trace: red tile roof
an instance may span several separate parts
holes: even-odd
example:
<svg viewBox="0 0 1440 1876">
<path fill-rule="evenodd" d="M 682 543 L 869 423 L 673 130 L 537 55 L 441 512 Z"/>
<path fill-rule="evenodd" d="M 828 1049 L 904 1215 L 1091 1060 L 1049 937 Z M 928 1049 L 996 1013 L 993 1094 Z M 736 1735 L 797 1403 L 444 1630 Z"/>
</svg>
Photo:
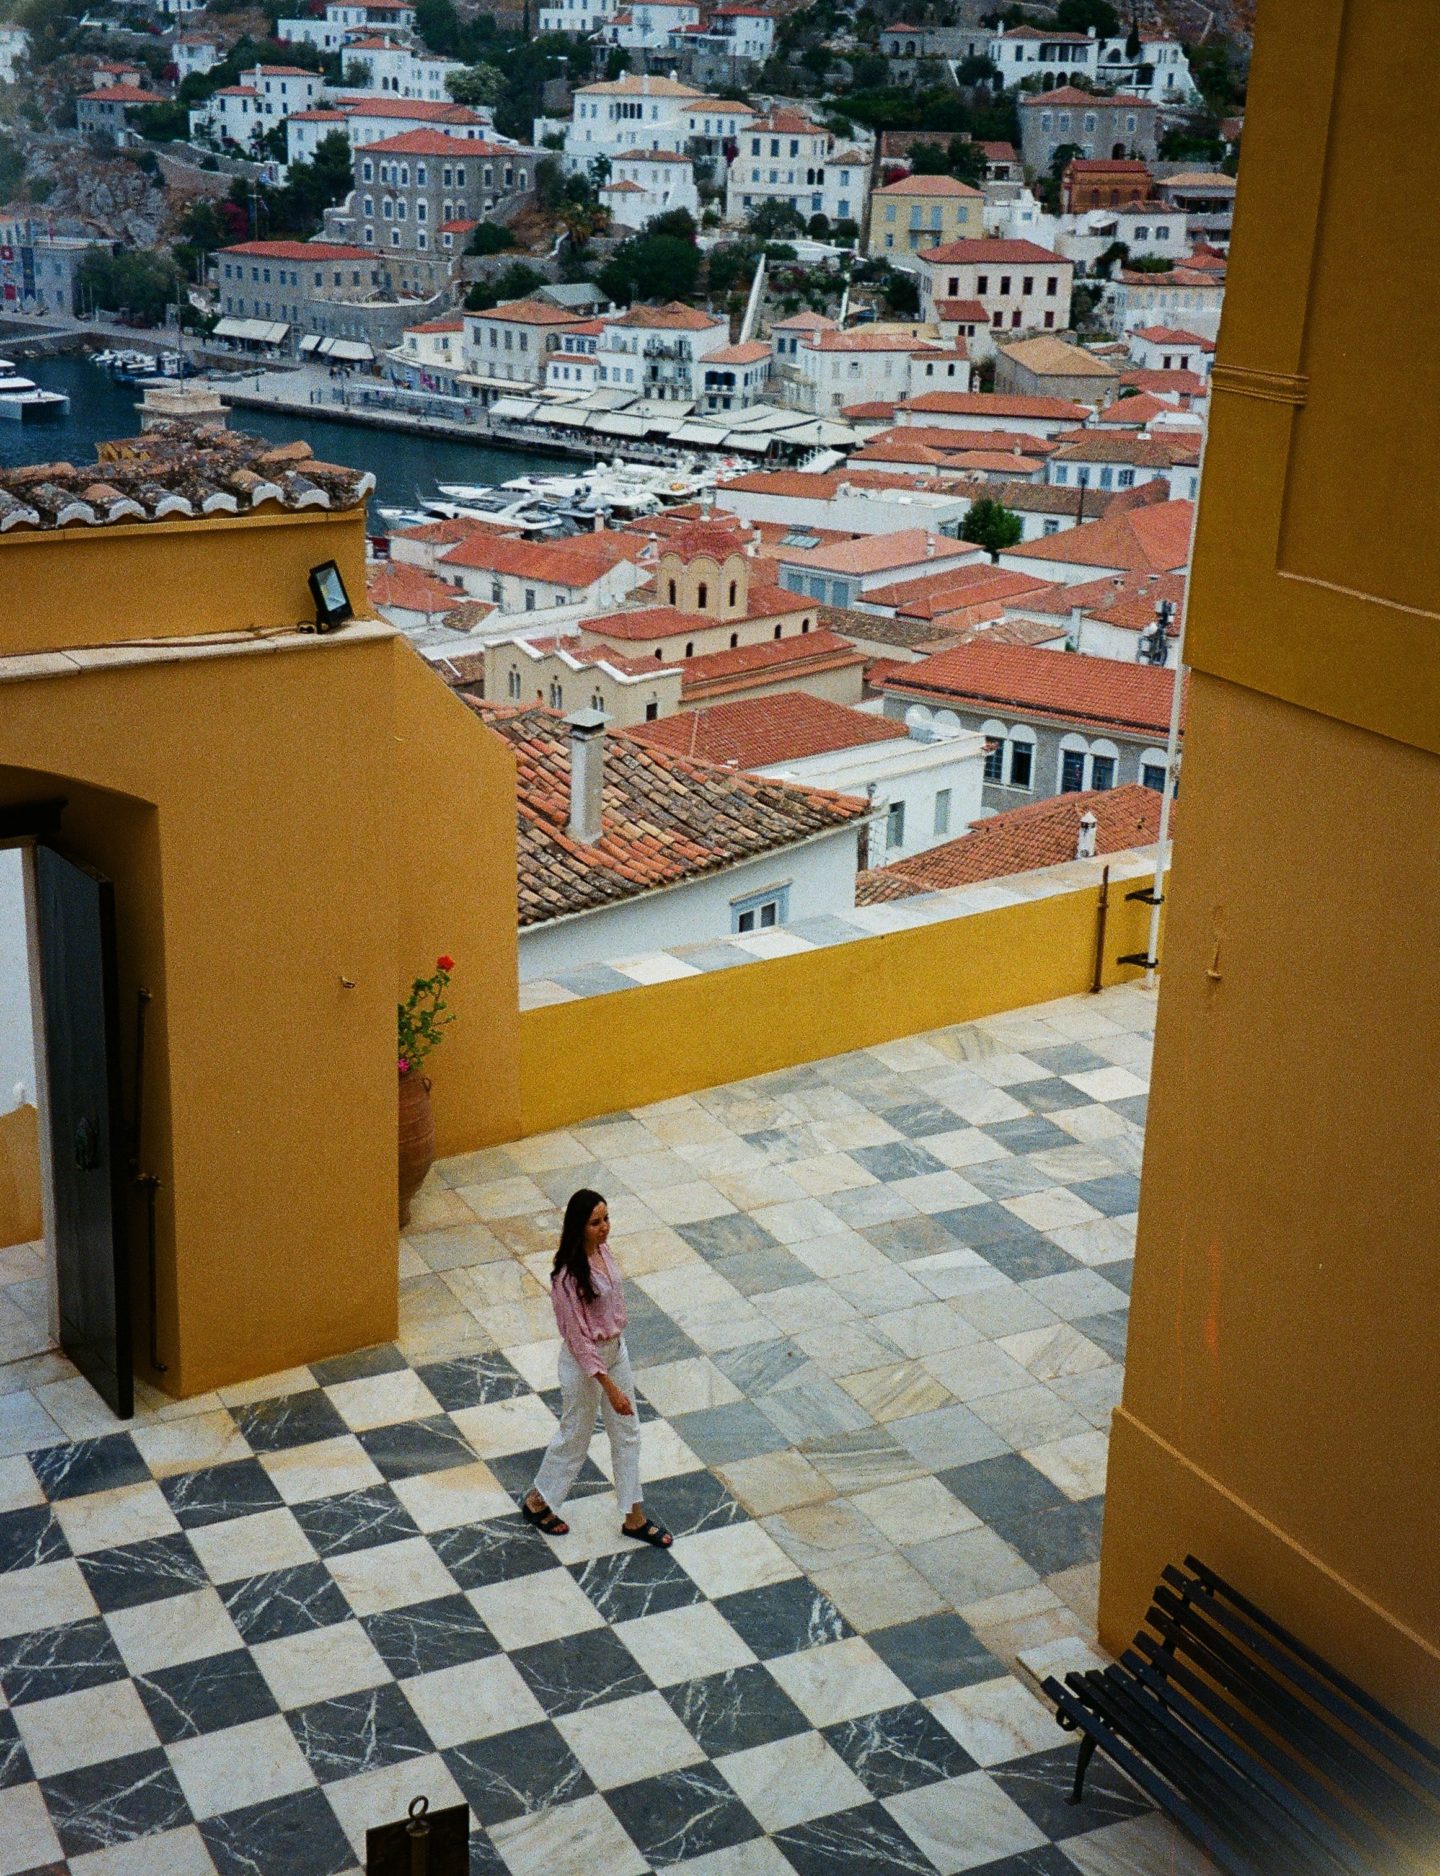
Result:
<svg viewBox="0 0 1440 1876">
<path fill-rule="evenodd" d="M 1148 504 L 1122 508 L 1117 502 L 1101 519 L 1006 550 L 1029 561 L 1057 562 L 1135 572 L 1172 572 L 1183 568 L 1187 561 L 1195 505 L 1187 500 L 1158 501 L 1152 498 Z"/>
<path fill-rule="evenodd" d="M 372 605 L 378 608 L 389 606 L 424 614 L 447 613 L 456 607 L 458 597 L 455 587 L 432 577 L 413 564 L 392 562 L 376 569 L 367 579 L 367 595 Z"/>
<path fill-rule="evenodd" d="M 1206 353 L 1212 353 L 1216 349 L 1214 341 L 1186 329 L 1161 326 L 1152 326 L 1133 329 L 1130 336 L 1156 344 L 1171 344 L 1197 348 Z"/>
<path fill-rule="evenodd" d="M 976 198 L 983 199 L 983 191 L 947 175 L 909 175 L 872 192 L 877 196 Z"/>
<path fill-rule="evenodd" d="M 649 743 L 730 767 L 753 769 L 878 742 L 907 740 L 907 732 L 901 723 L 801 692 L 793 691 L 690 709 L 635 727 L 631 733 Z"/>
<path fill-rule="evenodd" d="M 724 323 L 720 318 L 678 302 L 671 302 L 662 306 L 632 305 L 627 312 L 610 322 L 616 326 L 650 329 L 697 331 L 709 330 Z"/>
<path fill-rule="evenodd" d="M 538 708 L 504 709 L 466 696 L 466 703 L 511 745 L 516 757 L 519 922 L 522 929 L 570 914 L 602 909 L 659 889 L 715 873 L 856 822 L 868 812 L 868 803 L 848 796 L 753 776 L 675 754 L 619 732 L 605 739 L 602 834 L 594 845 L 581 844 L 568 834 L 570 774 L 569 732 L 560 714 Z"/>
<path fill-rule="evenodd" d="M 1154 625 L 1156 605 L 1167 600 L 1175 608 L 1169 632 L 1170 637 L 1177 635 L 1186 586 L 1183 574 L 1126 574 L 1070 585 L 1047 585 L 1011 602 L 1019 610 L 1067 616 L 1074 608 L 1099 622 L 1141 632 Z"/>
<path fill-rule="evenodd" d="M 1149 393 L 1140 393 L 1117 399 L 1099 411 L 1095 418 L 1095 425 L 1102 427 L 1145 428 L 1156 416 L 1174 413 L 1176 406 Z"/>
<path fill-rule="evenodd" d="M 702 362 L 705 367 L 716 366 L 754 364 L 773 357 L 773 348 L 769 342 L 754 340 L 722 347 L 707 354 Z"/>
<path fill-rule="evenodd" d="M 1070 400 L 1043 395 L 1029 396 L 974 392 L 932 391 L 902 401 L 901 410 L 920 414 L 981 416 L 995 419 L 997 429 L 1008 419 L 1052 419 L 1058 422 L 1081 424 L 1090 416 L 1088 407 Z"/>
<path fill-rule="evenodd" d="M 1079 432 L 1060 439 L 1049 457 L 1053 462 L 1085 461 L 1116 462 L 1151 468 L 1198 463 L 1200 440 L 1199 431 L 1165 431 L 1149 435 L 1107 429 Z"/>
<path fill-rule="evenodd" d="M 1208 379 L 1188 369 L 1152 369 L 1135 367 L 1122 372 L 1119 381 L 1122 386 L 1130 386 L 1151 394 L 1178 394 L 1188 398 L 1208 396 Z"/>
<path fill-rule="evenodd" d="M 892 668 L 884 681 L 885 689 L 966 704 L 974 710 L 1023 712 L 1058 722 L 1110 728 L 1124 734 L 1163 738 L 1168 729 L 1175 670 L 1126 663 L 1106 658 L 1021 647 L 972 643 L 911 665 Z"/>
<path fill-rule="evenodd" d="M 1121 93 L 1105 96 L 1088 92 L 1071 85 L 1064 85 L 1051 90 L 1019 98 L 1020 108 L 1033 108 L 1037 106 L 1079 106 L 1083 108 L 1105 107 L 1131 109 L 1138 107 L 1151 110 L 1156 108 L 1153 101 Z"/>
<path fill-rule="evenodd" d="M 1161 794 L 1135 783 L 1112 790 L 1066 794 L 1001 813 L 977 822 L 967 834 L 913 857 L 861 873 L 857 881 L 856 904 L 873 904 L 921 893 L 968 885 L 1075 860 L 1082 816 L 1088 812 L 1095 816 L 1097 856 L 1153 845 L 1158 838 Z"/>
<path fill-rule="evenodd" d="M 361 94 L 348 94 L 336 98 L 335 104 L 347 113 L 362 117 L 405 118 L 427 122 L 441 122 L 462 125 L 479 125 L 487 121 L 470 107 L 451 102 L 434 102 L 369 96 Z"/>
<path fill-rule="evenodd" d="M 1016 602 L 1025 595 L 1062 590 L 1036 576 L 996 567 L 986 559 L 981 563 L 872 589 L 865 597 L 865 605 L 893 608 L 896 614 L 912 619 L 929 619 L 975 605 L 1007 601 Z"/>
<path fill-rule="evenodd" d="M 693 657 L 684 662 L 682 692 L 687 701 L 714 692 L 744 689 L 746 679 L 775 681 L 776 677 L 805 675 L 812 671 L 864 665 L 865 657 L 839 635 L 824 629 Z"/>
<path fill-rule="evenodd" d="M 130 84 L 118 84 L 102 87 L 80 94 L 83 101 L 91 101 L 143 105 L 155 105 L 166 101 L 161 95 Z"/>
<path fill-rule="evenodd" d="M 559 326 L 572 327 L 582 322 L 579 315 L 564 310 L 550 303 L 528 298 L 500 304 L 483 312 L 470 313 L 469 317 L 476 319 L 494 319 L 506 322 L 538 326 Z"/>
<path fill-rule="evenodd" d="M 622 563 L 638 562 L 641 550 L 636 542 L 618 534 L 590 533 L 544 542 L 503 535 L 484 525 L 441 557 L 443 566 L 492 572 L 540 580 L 553 585 L 580 588 L 591 586 Z"/>
<path fill-rule="evenodd" d="M 247 242 L 223 248 L 220 253 L 275 260 L 323 262 L 360 260 L 376 262 L 377 251 L 346 244 L 279 240 L 273 241 L 260 240 Z"/>
<path fill-rule="evenodd" d="M 989 326 L 989 315 L 982 301 L 976 300 L 952 299 L 936 299 L 935 304 L 936 317 L 943 323 L 968 324 L 979 326 Z"/>
<path fill-rule="evenodd" d="M 908 528 L 882 534 L 862 535 L 847 541 L 810 548 L 780 546 L 771 551 L 786 564 L 844 574 L 864 574 L 923 564 L 929 559 L 943 558 L 956 559 L 973 558 L 982 551 L 974 544 L 932 534 L 923 528 Z M 795 595 L 797 603 L 804 604 L 803 595 Z"/>
<path fill-rule="evenodd" d="M 920 251 L 921 260 L 952 264 L 1027 264 L 1073 267 L 1073 263 L 1056 253 L 1027 240 L 980 237 L 959 240 Z"/>
<path fill-rule="evenodd" d="M 453 137 L 437 130 L 417 129 L 361 146 L 364 153 L 405 154 L 451 158 L 513 157 L 516 153 L 512 147 L 488 142 L 482 139 Z"/>
</svg>

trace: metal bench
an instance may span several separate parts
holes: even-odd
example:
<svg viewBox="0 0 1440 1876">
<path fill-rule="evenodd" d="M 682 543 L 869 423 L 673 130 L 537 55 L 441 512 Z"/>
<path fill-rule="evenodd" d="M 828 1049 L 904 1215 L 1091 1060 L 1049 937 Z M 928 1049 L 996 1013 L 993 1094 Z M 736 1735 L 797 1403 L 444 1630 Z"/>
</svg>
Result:
<svg viewBox="0 0 1440 1876">
<path fill-rule="evenodd" d="M 1184 1568 L 1166 1567 L 1142 1630 L 1116 1665 L 1043 1681 L 1062 1728 L 1082 1734 L 1071 1803 L 1081 1803 L 1086 1770 L 1097 1747 L 1163 1810 L 1180 1822 L 1228 1876 L 1429 1876 L 1440 1870 L 1440 1747 L 1421 1736 L 1195 1558 L 1186 1556 Z"/>
</svg>

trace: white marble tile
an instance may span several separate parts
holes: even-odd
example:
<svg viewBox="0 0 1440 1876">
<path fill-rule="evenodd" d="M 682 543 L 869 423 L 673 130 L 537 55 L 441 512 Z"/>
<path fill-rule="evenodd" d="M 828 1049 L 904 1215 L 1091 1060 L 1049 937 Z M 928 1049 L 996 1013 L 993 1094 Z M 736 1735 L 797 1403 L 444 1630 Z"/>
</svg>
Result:
<svg viewBox="0 0 1440 1876">
<path fill-rule="evenodd" d="M 871 1331 L 883 1335 L 905 1354 L 914 1357 L 923 1357 L 955 1350 L 979 1340 L 979 1331 L 943 1301 L 936 1299 L 869 1317 L 867 1326 Z"/>
<path fill-rule="evenodd" d="M 871 1794 L 822 1736 L 813 1730 L 716 1759 L 716 1766 L 764 1830 L 773 1833 L 830 1813 L 867 1803 Z"/>
<path fill-rule="evenodd" d="M 656 1217 L 666 1224 L 674 1225 L 694 1223 L 733 1213 L 735 1208 L 717 1189 L 705 1181 L 691 1180 L 649 1193 L 647 1200 Z"/>
<path fill-rule="evenodd" d="M 251 1404 L 317 1388 L 318 1384 L 308 1367 L 302 1366 L 222 1387 L 217 1391 L 223 1404 L 229 1407 Z"/>
<path fill-rule="evenodd" d="M 1055 1325 L 1000 1338 L 996 1345 L 1040 1382 L 1054 1382 L 1113 1365 L 1110 1355 L 1068 1323 L 1063 1322 Z"/>
<path fill-rule="evenodd" d="M 932 1475 L 858 1493 L 851 1502 L 855 1510 L 864 1515 L 894 1545 L 905 1546 L 953 1535 L 977 1527 L 981 1521 Z"/>
<path fill-rule="evenodd" d="M 1111 1102 L 1147 1093 L 1148 1081 L 1126 1068 L 1113 1065 L 1105 1068 L 1086 1071 L 1063 1078 L 1092 1101 Z"/>
<path fill-rule="evenodd" d="M 543 1721 L 544 1711 L 512 1663 L 502 1654 L 479 1660 L 413 1677 L 401 1683 L 402 1690 L 435 1744 L 443 1750 L 464 1742 L 485 1738 Z"/>
<path fill-rule="evenodd" d="M 481 1459 L 546 1446 L 559 1423 L 550 1409 L 534 1395 L 522 1395 L 512 1399 L 496 1401 L 456 1411 L 451 1418 Z"/>
<path fill-rule="evenodd" d="M 1007 1675 L 936 1695 L 923 1702 L 980 1766 L 990 1766 L 1056 1747 L 1066 1742 L 1050 1709 L 1016 1679 Z"/>
<path fill-rule="evenodd" d="M 822 1727 L 863 1714 L 907 1703 L 913 1696 L 864 1639 L 858 1636 L 770 1660 L 770 1671 L 814 1726 Z"/>
<path fill-rule="evenodd" d="M 986 1395 L 1031 1386 L 1035 1377 L 1000 1344 L 980 1341 L 924 1358 L 924 1366 L 961 1402 L 972 1402 Z M 1033 1333 L 1046 1334 L 1046 1329 Z"/>
<path fill-rule="evenodd" d="M 333 1404 L 351 1430 L 357 1432 L 406 1420 L 430 1417 L 441 1411 L 438 1403 L 418 1375 L 413 1370 L 403 1369 L 331 1386 L 327 1391 Z"/>
<path fill-rule="evenodd" d="M 176 1533 L 181 1528 L 157 1484 L 145 1481 L 58 1501 L 52 1509 L 74 1553 L 81 1554 Z"/>
<path fill-rule="evenodd" d="M 670 1772 L 703 1761 L 705 1754 L 660 1693 L 648 1692 L 558 1717 L 554 1723 L 598 1789 L 602 1790 Z"/>
<path fill-rule="evenodd" d="M 356 1615 L 369 1615 L 456 1593 L 458 1587 L 436 1552 L 422 1536 L 397 1543 L 331 1556 L 325 1563 Z"/>
<path fill-rule="evenodd" d="M 793 1867 L 769 1837 L 754 1837 L 740 1844 L 715 1851 L 703 1856 L 667 1866 L 667 1876 L 794 1876 Z"/>
<path fill-rule="evenodd" d="M 71 1859 L 68 1867 L 73 1876 L 213 1876 L 215 1866 L 198 1828 L 190 1825 L 175 1830 L 138 1838 Z"/>
<path fill-rule="evenodd" d="M 884 1806 L 925 1854 L 941 1876 L 952 1876 L 1046 1844 L 1050 1840 L 982 1770 L 882 1800 Z"/>
<path fill-rule="evenodd" d="M 1214 1864 L 1205 1853 L 1160 1813 L 1150 1813 L 1068 1839 L 1062 1848 L 1081 1876 L 1167 1876 L 1213 1876 Z"/>
<path fill-rule="evenodd" d="M 701 1356 L 674 1361 L 636 1370 L 637 1385 L 659 1413 L 667 1417 L 731 1403 L 742 1398 L 740 1391 L 709 1358 Z"/>
<path fill-rule="evenodd" d="M 1073 1501 L 1097 1495 L 1105 1490 L 1108 1444 L 1107 1435 L 1098 1431 L 1087 1431 L 1052 1442 L 1027 1448 L 1024 1456 Z"/>
<path fill-rule="evenodd" d="M 160 1742 L 133 1681 L 124 1680 L 21 1705 L 14 1710 L 15 1721 L 36 1777 L 45 1778 L 130 1754 L 156 1749 Z"/>
<path fill-rule="evenodd" d="M 239 1649 L 244 1642 L 215 1588 L 206 1587 L 187 1594 L 110 1612 L 104 1619 L 131 1674 L 138 1674 Z"/>
<path fill-rule="evenodd" d="M 704 1602 L 615 1625 L 615 1632 L 653 1682 L 661 1687 L 721 1672 L 752 1663 L 756 1657 L 712 1603 Z"/>
<path fill-rule="evenodd" d="M 93 1617 L 99 1610 L 77 1562 L 68 1559 L 0 1575 L 0 1641 L 32 1630 L 53 1627 Z"/>
<path fill-rule="evenodd" d="M 358 1491 L 383 1483 L 383 1476 L 356 1437 L 350 1434 L 261 1455 L 260 1463 L 286 1504 L 295 1504 L 347 1492 Z"/>
<path fill-rule="evenodd" d="M 707 1596 L 714 1598 L 768 1585 L 800 1574 L 792 1561 L 768 1533 L 755 1523 L 746 1523 L 677 1538 L 671 1552 Z"/>
<path fill-rule="evenodd" d="M 255 1662 L 281 1709 L 297 1708 L 383 1684 L 393 1677 L 358 1621 L 349 1621 L 255 1645 L 251 1651 Z"/>
<path fill-rule="evenodd" d="M 503 1582 L 481 1586 L 469 1592 L 469 1600 L 503 1648 L 509 1651 L 603 1626 L 602 1617 L 565 1568 L 536 1572 Z"/>
<path fill-rule="evenodd" d="M 45 1495 L 28 1460 L 22 1454 L 0 1459 L 0 1513 L 39 1505 L 45 1503 Z"/>
<path fill-rule="evenodd" d="M 178 1742 L 165 1749 L 195 1819 L 201 1820 L 315 1785 L 315 1779 L 284 1717 L 277 1715 Z"/>
<path fill-rule="evenodd" d="M 515 1506 L 511 1495 L 481 1460 L 470 1464 L 392 1481 L 391 1488 L 420 1530 L 428 1533 L 511 1514 Z"/>
<path fill-rule="evenodd" d="M 425 1794 L 433 1811 L 464 1803 L 464 1797 L 438 1753 L 416 1758 L 406 1758 L 397 1764 L 326 1785 L 324 1793 L 359 1861 L 363 1861 L 366 1831 L 377 1822 L 404 1818 L 410 1802 L 418 1791 Z"/>
<path fill-rule="evenodd" d="M 196 1468 L 247 1458 L 251 1449 L 228 1411 L 222 1409 L 135 1428 L 132 1437 L 155 1478 L 162 1478 Z"/>
<path fill-rule="evenodd" d="M 648 1866 L 602 1796 L 597 1793 L 576 1802 L 525 1815 L 493 1826 L 490 1836 L 513 1876 L 560 1876 L 560 1872 L 604 1871 L 606 1876 L 644 1876 Z"/>
<path fill-rule="evenodd" d="M 62 1852 L 38 1785 L 32 1782 L 0 1791 L 0 1876 L 16 1876 L 20 1873 L 51 1866 L 62 1867 Z"/>
<path fill-rule="evenodd" d="M 218 1584 L 315 1560 L 315 1549 L 289 1509 L 277 1509 L 190 1530 L 188 1535 L 210 1578 Z"/>
</svg>

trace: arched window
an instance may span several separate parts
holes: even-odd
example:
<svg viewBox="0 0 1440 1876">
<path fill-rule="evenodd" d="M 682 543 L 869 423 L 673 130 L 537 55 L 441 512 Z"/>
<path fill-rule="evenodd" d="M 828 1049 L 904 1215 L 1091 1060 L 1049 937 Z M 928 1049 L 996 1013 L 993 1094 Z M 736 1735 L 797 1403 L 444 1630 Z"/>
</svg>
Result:
<svg viewBox="0 0 1440 1876">
<path fill-rule="evenodd" d="M 802 618 L 801 630 L 803 634 L 808 634 L 810 627 L 810 621 L 808 617 Z"/>
<path fill-rule="evenodd" d="M 708 582 L 701 581 L 697 588 L 697 608 L 702 611 L 706 610 L 708 602 Z"/>
<path fill-rule="evenodd" d="M 1082 792 L 1087 786 L 1086 768 L 1087 764 L 1088 744 L 1084 738 L 1072 732 L 1062 738 L 1059 756 L 1059 769 L 1057 779 L 1057 793 Z"/>
<path fill-rule="evenodd" d="M 508 695 L 514 700 L 519 700 L 521 695 L 521 677 L 518 669 L 512 668 L 508 674 L 507 687 Z"/>
<path fill-rule="evenodd" d="M 557 681 L 552 681 L 549 687 L 549 702 L 552 708 L 559 709 L 563 707 L 563 692 L 561 684 Z"/>
<path fill-rule="evenodd" d="M 1012 730 L 1009 744 L 1006 780 L 1011 788 L 1029 790 L 1033 787 L 1035 748 L 1036 739 L 1033 731 L 1026 725 L 1017 725 Z"/>
<path fill-rule="evenodd" d="M 657 661 L 662 660 L 662 648 L 657 646 L 654 652 L 654 656 Z"/>
<path fill-rule="evenodd" d="M 1088 786 L 1094 790 L 1108 790 L 1116 786 L 1119 757 L 1118 747 L 1108 740 L 1099 739 L 1091 744 L 1089 766 Z"/>
<path fill-rule="evenodd" d="M 687 641 L 685 648 L 685 658 L 693 657 L 694 653 L 694 641 Z"/>
<path fill-rule="evenodd" d="M 732 632 L 729 638 L 729 645 L 732 649 L 738 647 L 738 633 Z"/>
<path fill-rule="evenodd" d="M 668 604 L 672 607 L 676 606 L 677 596 L 677 589 L 675 579 L 668 580 Z"/>
<path fill-rule="evenodd" d="M 728 594 L 728 604 L 732 607 L 737 604 L 738 596 L 738 583 L 733 580 L 729 583 Z"/>
<path fill-rule="evenodd" d="M 782 625 L 777 623 L 773 630 L 773 635 L 774 639 L 779 640 L 782 636 Z"/>
</svg>

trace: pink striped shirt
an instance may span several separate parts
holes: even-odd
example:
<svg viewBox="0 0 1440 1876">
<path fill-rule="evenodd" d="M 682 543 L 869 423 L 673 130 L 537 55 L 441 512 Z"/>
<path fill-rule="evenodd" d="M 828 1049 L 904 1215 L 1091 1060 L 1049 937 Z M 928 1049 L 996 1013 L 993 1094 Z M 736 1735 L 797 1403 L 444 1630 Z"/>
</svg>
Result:
<svg viewBox="0 0 1440 1876">
<path fill-rule="evenodd" d="M 559 1332 L 584 1373 L 597 1377 L 607 1368 L 597 1349 L 597 1343 L 622 1334 L 627 1322 L 622 1279 L 606 1245 L 590 1266 L 595 1295 L 593 1302 L 583 1300 L 568 1273 L 563 1273 L 552 1282 L 552 1302 Z"/>
</svg>

